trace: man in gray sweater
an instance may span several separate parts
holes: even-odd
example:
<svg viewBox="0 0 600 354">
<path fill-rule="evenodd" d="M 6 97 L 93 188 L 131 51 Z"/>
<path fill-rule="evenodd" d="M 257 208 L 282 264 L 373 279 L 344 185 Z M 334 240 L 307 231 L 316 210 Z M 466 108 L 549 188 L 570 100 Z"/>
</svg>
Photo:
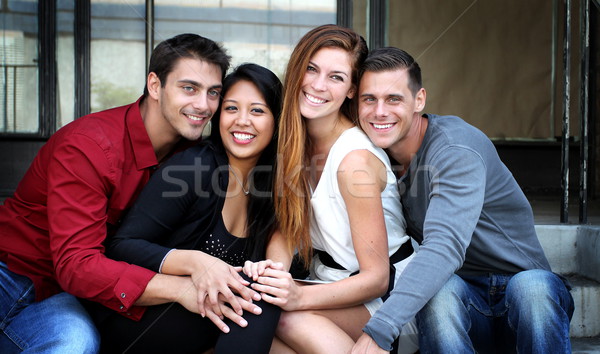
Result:
<svg viewBox="0 0 600 354">
<path fill-rule="evenodd" d="M 511 173 L 499 158 L 493 144 L 481 131 L 457 117 L 422 114 L 426 99 L 419 66 L 409 54 L 397 48 L 380 48 L 370 54 L 363 67 L 359 90 L 359 118 L 361 127 L 376 145 L 385 149 L 400 167 L 398 174 L 400 195 L 409 233 L 420 245 L 418 252 L 401 276 L 389 298 L 365 326 L 364 333 L 356 343 L 353 353 L 372 353 L 389 351 L 402 328 L 414 315 L 418 318 L 420 351 L 424 353 L 471 353 L 475 352 L 570 353 L 569 324 L 574 305 L 567 282 L 552 272 L 536 235 L 531 207 Z"/>
</svg>

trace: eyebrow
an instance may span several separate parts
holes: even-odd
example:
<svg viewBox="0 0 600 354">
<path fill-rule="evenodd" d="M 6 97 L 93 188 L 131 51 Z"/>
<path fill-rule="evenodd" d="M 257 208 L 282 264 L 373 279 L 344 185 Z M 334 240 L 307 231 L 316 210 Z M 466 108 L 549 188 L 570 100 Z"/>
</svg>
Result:
<svg viewBox="0 0 600 354">
<path fill-rule="evenodd" d="M 267 107 L 269 106 L 265 103 L 259 102 L 252 102 L 251 105 L 259 105 Z M 234 99 L 225 99 L 224 98 L 223 103 L 228 102 L 232 102 L 237 103 L 238 101 Z"/>
<path fill-rule="evenodd" d="M 181 83 L 185 83 L 193 85 L 199 87 L 204 87 L 204 85 L 197 81 L 189 79 L 183 79 L 176 82 Z M 208 87 L 213 89 L 216 88 L 222 88 L 222 84 L 219 84 Z"/>
<path fill-rule="evenodd" d="M 385 95 L 385 99 L 394 98 L 399 98 L 401 99 L 405 97 L 404 95 L 400 94 L 387 94 L 389 95 Z M 361 97 L 375 97 L 375 95 L 371 93 L 364 93 L 359 96 Z"/>
<path fill-rule="evenodd" d="M 346 72 L 338 70 L 333 70 L 335 71 L 331 71 L 331 73 L 340 74 L 342 74 L 347 77 L 350 77 Z M 318 68 L 320 68 L 320 66 L 315 63 L 311 61 L 309 61 L 309 64 Z"/>
</svg>

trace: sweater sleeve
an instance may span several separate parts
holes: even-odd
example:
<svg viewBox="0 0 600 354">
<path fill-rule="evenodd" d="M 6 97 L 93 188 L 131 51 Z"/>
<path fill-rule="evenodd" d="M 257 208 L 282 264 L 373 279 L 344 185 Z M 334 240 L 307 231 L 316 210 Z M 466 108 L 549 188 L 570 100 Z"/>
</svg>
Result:
<svg viewBox="0 0 600 354">
<path fill-rule="evenodd" d="M 428 195 L 417 195 L 410 198 L 419 198 L 419 203 L 425 203 L 426 209 L 423 228 L 423 242 L 415 256 L 402 273 L 389 298 L 370 320 L 364 329 L 377 343 L 383 349 L 391 350 L 392 342 L 400 333 L 403 325 L 409 322 L 463 264 L 467 248 L 470 242 L 482 209 L 485 191 L 486 167 L 480 155 L 471 149 L 460 146 L 450 146 L 440 152 L 425 164 L 426 168 L 420 167 L 411 184 L 420 183 L 428 183 Z"/>
<path fill-rule="evenodd" d="M 155 172 L 143 190 L 115 235 L 107 245 L 107 255 L 111 258 L 138 265 L 159 272 L 164 258 L 173 247 L 167 246 L 173 243 L 170 239 L 183 224 L 187 223 L 197 201 L 205 197 L 211 182 L 209 170 L 214 171 L 209 162 L 213 161 L 208 153 L 200 154 L 198 148 L 191 148 L 173 156 L 168 162 Z"/>
</svg>

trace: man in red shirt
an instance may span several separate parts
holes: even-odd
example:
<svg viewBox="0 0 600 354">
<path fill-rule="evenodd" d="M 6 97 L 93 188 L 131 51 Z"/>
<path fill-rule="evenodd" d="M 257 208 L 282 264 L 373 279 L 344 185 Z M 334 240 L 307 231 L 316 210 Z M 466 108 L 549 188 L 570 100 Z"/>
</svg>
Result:
<svg viewBox="0 0 600 354">
<path fill-rule="evenodd" d="M 191 311 L 216 317 L 211 307 L 204 308 L 203 300 L 196 297 L 206 289 L 196 289 L 190 278 L 158 274 L 140 267 L 108 259 L 104 254 L 103 241 L 114 231 L 124 213 L 132 204 L 154 169 L 184 142 L 199 140 L 206 124 L 218 108 L 222 80 L 229 66 L 229 56 L 215 42 L 194 34 L 182 34 L 161 42 L 153 52 L 143 96 L 133 104 L 91 114 L 76 120 L 57 131 L 41 149 L 11 198 L 6 199 L 0 210 L 0 352 L 7 353 L 30 349 L 83 353 L 99 351 L 99 338 L 90 318 L 76 297 L 99 303 L 134 319 L 140 318 L 146 306 L 177 301 Z M 256 295 L 244 286 L 239 277 L 224 275 L 228 277 L 228 288 L 217 290 L 229 296 L 234 289 L 247 300 Z"/>
</svg>

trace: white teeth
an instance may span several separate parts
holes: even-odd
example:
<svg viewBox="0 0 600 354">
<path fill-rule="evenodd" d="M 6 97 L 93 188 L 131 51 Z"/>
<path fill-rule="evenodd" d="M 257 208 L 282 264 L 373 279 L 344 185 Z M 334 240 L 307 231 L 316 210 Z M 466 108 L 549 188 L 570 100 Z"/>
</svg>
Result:
<svg viewBox="0 0 600 354">
<path fill-rule="evenodd" d="M 326 100 L 320 99 L 307 93 L 305 93 L 305 96 L 310 102 L 318 104 L 321 104 L 326 102 Z"/>
<path fill-rule="evenodd" d="M 254 135 L 253 135 L 245 133 L 233 133 L 233 135 L 236 139 L 241 140 L 249 140 L 254 138 L 256 136 Z"/>
<path fill-rule="evenodd" d="M 392 127 L 393 125 L 392 123 L 386 124 L 376 124 L 374 123 L 372 124 L 374 128 L 379 129 L 386 129 Z"/>
<path fill-rule="evenodd" d="M 199 117 L 187 114 L 185 114 L 186 116 L 192 120 L 197 121 L 201 121 L 205 119 L 203 117 Z"/>
</svg>

